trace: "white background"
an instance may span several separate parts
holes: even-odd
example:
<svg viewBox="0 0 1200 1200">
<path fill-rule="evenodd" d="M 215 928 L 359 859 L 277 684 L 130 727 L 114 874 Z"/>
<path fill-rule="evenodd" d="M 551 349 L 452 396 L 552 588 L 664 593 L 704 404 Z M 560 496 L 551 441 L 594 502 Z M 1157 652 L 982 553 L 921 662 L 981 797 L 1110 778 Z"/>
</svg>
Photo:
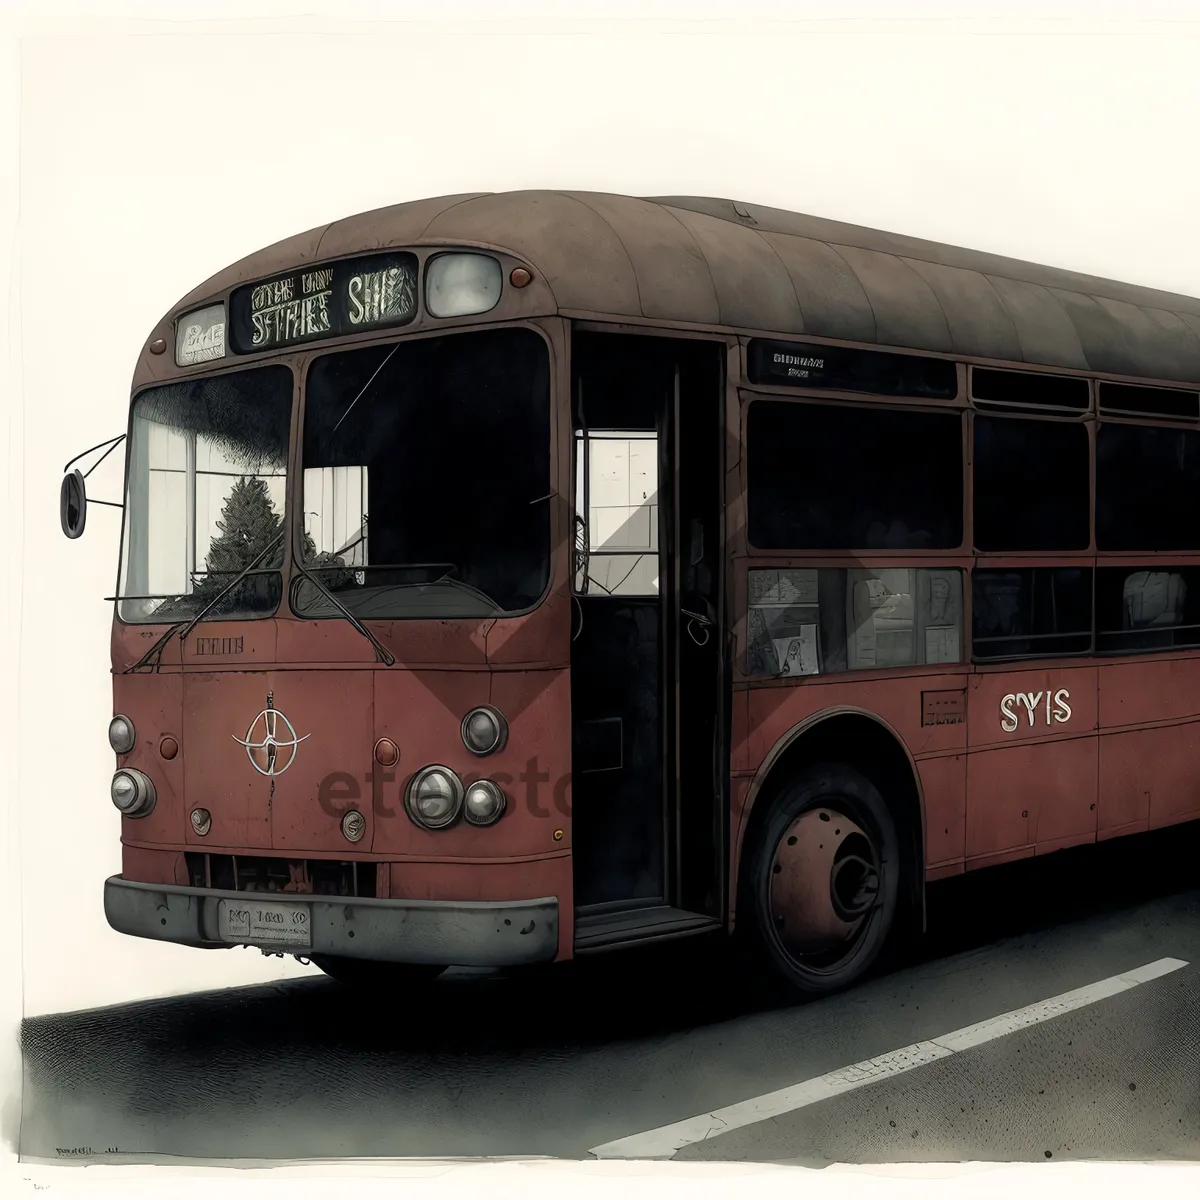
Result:
<svg viewBox="0 0 1200 1200">
<path fill-rule="evenodd" d="M 463 191 L 556 186 L 642 194 L 710 194 L 787 208 L 1187 293 L 1200 294 L 1200 4 L 1184 2 L 812 3 L 535 3 L 531 0 L 330 5 L 320 17 L 277 3 L 52 4 L 6 8 L 8 32 L 0 59 L 0 256 L 13 259 L 0 303 L 8 336 L 0 339 L 0 438 L 7 438 L 0 530 L 7 719 L 0 727 L 8 799 L 5 962 L 7 1030 L 19 1017 L 276 978 L 302 970 L 251 951 L 199 952 L 124 938 L 108 930 L 102 911 L 102 880 L 120 868 L 119 823 L 106 793 L 114 761 L 104 735 L 112 707 L 108 641 L 120 514 L 94 506 L 82 541 L 66 542 L 57 525 L 62 465 L 77 452 L 125 429 L 130 373 L 148 330 L 170 305 L 213 272 L 260 246 L 345 215 L 407 199 Z M 88 479 L 95 496 L 119 499 L 120 453 Z"/>
</svg>

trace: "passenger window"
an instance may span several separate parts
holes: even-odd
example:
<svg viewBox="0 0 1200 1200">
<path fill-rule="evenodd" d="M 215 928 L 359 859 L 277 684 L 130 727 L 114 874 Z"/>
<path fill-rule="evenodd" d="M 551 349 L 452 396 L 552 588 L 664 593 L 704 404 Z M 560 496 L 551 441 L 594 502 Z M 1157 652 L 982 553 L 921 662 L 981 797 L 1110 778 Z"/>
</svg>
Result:
<svg viewBox="0 0 1200 1200">
<path fill-rule="evenodd" d="M 1200 549 L 1200 432 L 1193 430 L 1106 423 L 1098 428 L 1096 459 L 1096 530 L 1099 551 L 1179 551 Z"/>
<path fill-rule="evenodd" d="M 980 551 L 1062 551 L 1085 550 L 1090 546 L 1090 451 L 1086 426 L 1077 423 L 977 415 L 974 420 L 973 495 L 974 545 Z"/>
<path fill-rule="evenodd" d="M 877 569 L 808 568 L 802 569 L 752 569 L 749 573 L 747 674 L 782 676 L 830 674 L 847 671 L 962 662 L 962 572 L 956 569 Z"/>
<path fill-rule="evenodd" d="M 973 653 L 976 660 L 1016 659 L 1086 654 L 1092 647 L 1092 570 L 1085 567 L 976 570 L 973 574 Z"/>
<path fill-rule="evenodd" d="M 581 431 L 576 434 L 576 497 L 574 585 L 577 594 L 655 598 L 659 592 L 658 438 L 653 432 Z"/>
<path fill-rule="evenodd" d="M 1097 573 L 1096 604 L 1097 650 L 1110 653 L 1131 653 L 1199 646 L 1200 642 L 1200 568 L 1153 565 L 1145 567 L 1102 567 Z"/>
<path fill-rule="evenodd" d="M 913 412 L 884 407 L 850 407 L 754 400 L 747 415 L 748 529 L 750 544 L 762 550 L 791 549 L 927 550 L 959 548 L 963 533 L 963 466 L 962 415 L 957 412 Z"/>
</svg>

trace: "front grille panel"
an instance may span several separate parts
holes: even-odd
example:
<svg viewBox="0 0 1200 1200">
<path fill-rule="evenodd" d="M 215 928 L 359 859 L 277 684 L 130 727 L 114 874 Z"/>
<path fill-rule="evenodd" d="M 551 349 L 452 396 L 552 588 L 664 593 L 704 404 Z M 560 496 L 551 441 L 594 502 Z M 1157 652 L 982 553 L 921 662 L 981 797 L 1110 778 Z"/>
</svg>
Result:
<svg viewBox="0 0 1200 1200">
<path fill-rule="evenodd" d="M 377 893 L 377 863 L 316 859 L 300 860 L 274 857 L 231 855 L 185 852 L 190 886 L 225 891 L 272 892 L 374 898 Z"/>
</svg>

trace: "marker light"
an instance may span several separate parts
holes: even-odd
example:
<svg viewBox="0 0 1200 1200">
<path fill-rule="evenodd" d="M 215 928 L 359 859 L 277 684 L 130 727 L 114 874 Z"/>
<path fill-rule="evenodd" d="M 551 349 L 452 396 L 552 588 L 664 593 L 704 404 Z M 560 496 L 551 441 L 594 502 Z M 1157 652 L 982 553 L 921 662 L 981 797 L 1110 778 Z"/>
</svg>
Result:
<svg viewBox="0 0 1200 1200">
<path fill-rule="evenodd" d="M 507 737 L 507 725 L 502 715 L 496 710 L 487 706 L 481 706 L 473 709 L 465 716 L 461 725 L 461 734 L 464 744 L 472 753 L 483 757 L 503 747 Z"/>
<path fill-rule="evenodd" d="M 493 824 L 503 815 L 506 807 L 505 793 L 491 780 L 482 780 L 473 784 L 466 790 L 464 804 L 464 816 L 469 823 L 480 826 Z"/>
<path fill-rule="evenodd" d="M 426 270 L 426 307 L 431 315 L 442 318 L 481 314 L 490 311 L 499 301 L 502 285 L 502 271 L 498 261 L 486 255 L 474 254 L 441 254 L 430 260 Z"/>
<path fill-rule="evenodd" d="M 108 729 L 108 738 L 112 749 L 115 753 L 123 755 L 128 753 L 133 749 L 136 739 L 135 729 L 131 720 L 122 714 L 117 714 L 111 720 Z"/>
<path fill-rule="evenodd" d="M 410 818 L 421 827 L 431 830 L 445 828 L 457 820 L 463 803 L 463 785 L 457 775 L 447 767 L 432 764 L 418 772 L 411 780 L 405 794 L 405 805 Z"/>
<path fill-rule="evenodd" d="M 362 839 L 366 830 L 366 822 L 362 813 L 356 810 L 349 810 L 342 819 L 341 828 L 344 835 L 349 841 L 356 843 Z"/>
<path fill-rule="evenodd" d="M 224 358 L 226 353 L 225 342 L 226 320 L 225 306 L 223 302 L 190 313 L 179 318 L 176 324 L 175 359 L 177 366 L 188 366 Z"/>
<path fill-rule="evenodd" d="M 132 818 L 143 817 L 151 813 L 156 801 L 156 793 L 153 782 L 142 772 L 132 769 L 122 769 L 115 773 L 110 788 L 111 798 L 115 806 L 124 816 Z"/>
</svg>

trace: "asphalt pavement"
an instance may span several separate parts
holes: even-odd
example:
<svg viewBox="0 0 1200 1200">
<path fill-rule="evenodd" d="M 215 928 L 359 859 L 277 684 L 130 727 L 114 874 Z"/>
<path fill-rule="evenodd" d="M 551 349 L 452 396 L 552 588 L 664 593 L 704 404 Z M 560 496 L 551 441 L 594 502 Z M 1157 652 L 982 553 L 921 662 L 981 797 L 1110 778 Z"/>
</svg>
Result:
<svg viewBox="0 0 1200 1200">
<path fill-rule="evenodd" d="M 931 891 L 928 934 L 889 971 L 840 996 L 800 1003 L 748 985 L 716 944 L 690 944 L 511 977 L 455 973 L 412 995 L 366 996 L 318 978 L 30 1019 L 22 1029 L 25 1076 L 20 1151 L 28 1160 L 146 1161 L 480 1156 L 647 1157 L 823 1164 L 833 1162 L 1200 1159 L 1200 830 L 1191 827 L 1049 856 L 937 884 Z"/>
</svg>

